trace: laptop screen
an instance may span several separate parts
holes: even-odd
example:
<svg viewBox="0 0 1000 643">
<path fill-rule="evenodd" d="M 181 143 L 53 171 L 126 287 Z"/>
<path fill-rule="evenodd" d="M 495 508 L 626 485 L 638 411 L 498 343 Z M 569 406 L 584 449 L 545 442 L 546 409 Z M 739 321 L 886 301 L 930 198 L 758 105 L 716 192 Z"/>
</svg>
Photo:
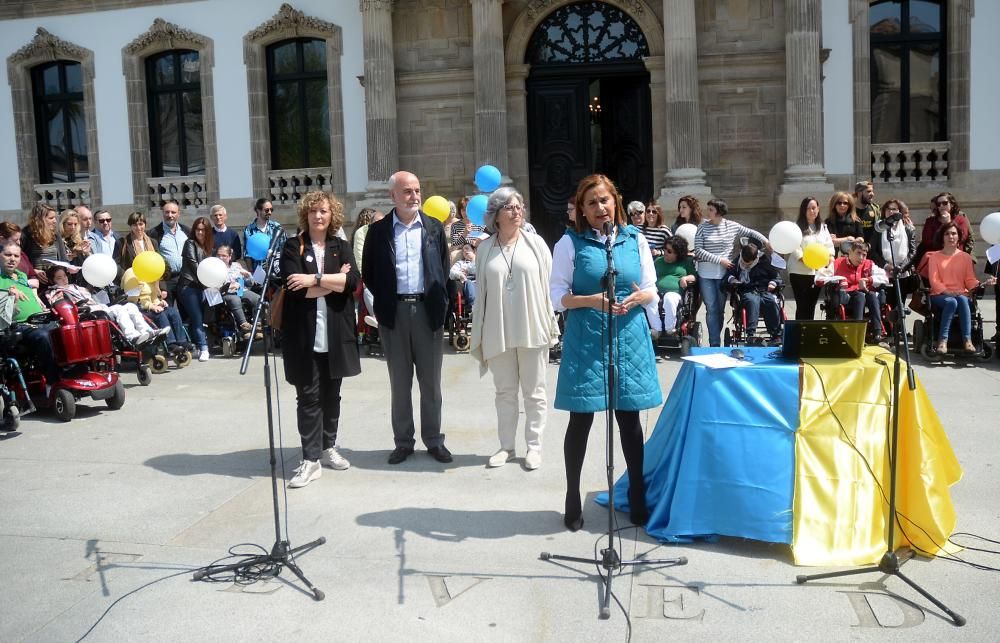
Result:
<svg viewBox="0 0 1000 643">
<path fill-rule="evenodd" d="M 859 358 L 865 346 L 866 321 L 860 321 L 786 320 L 784 328 L 782 350 L 782 357 L 791 359 L 808 358 Z"/>
</svg>

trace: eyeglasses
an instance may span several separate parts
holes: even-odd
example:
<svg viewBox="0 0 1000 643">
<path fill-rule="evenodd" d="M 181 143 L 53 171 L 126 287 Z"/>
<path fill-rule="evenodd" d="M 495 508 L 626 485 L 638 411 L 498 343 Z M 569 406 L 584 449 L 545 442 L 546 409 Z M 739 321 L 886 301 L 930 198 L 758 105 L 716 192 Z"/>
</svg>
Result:
<svg viewBox="0 0 1000 643">
<path fill-rule="evenodd" d="M 273 212 L 273 208 L 263 208 L 262 211 L 266 213 L 271 213 Z"/>
<path fill-rule="evenodd" d="M 111 217 L 106 219 L 97 219 L 98 223 L 111 223 L 112 221 Z"/>
<path fill-rule="evenodd" d="M 850 205 L 850 202 L 846 201 L 838 201 L 834 204 L 838 206 L 843 205 Z"/>
<path fill-rule="evenodd" d="M 508 214 L 512 213 L 521 212 L 523 211 L 523 206 L 519 204 L 508 204 L 501 207 L 500 209 L 508 213 Z"/>
</svg>

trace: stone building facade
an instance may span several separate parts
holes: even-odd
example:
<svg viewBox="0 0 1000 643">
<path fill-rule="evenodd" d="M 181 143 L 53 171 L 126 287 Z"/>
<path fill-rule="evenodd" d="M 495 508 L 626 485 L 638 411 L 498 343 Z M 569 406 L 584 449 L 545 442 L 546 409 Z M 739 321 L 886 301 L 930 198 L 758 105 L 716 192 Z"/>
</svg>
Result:
<svg viewBox="0 0 1000 643">
<path fill-rule="evenodd" d="M 287 211 L 307 184 L 333 189 L 353 212 L 363 205 L 386 205 L 386 178 L 398 167 L 420 175 L 426 193 L 455 198 L 475 192 L 472 178 L 478 165 L 493 164 L 527 197 L 532 218 L 542 229 L 557 230 L 566 198 L 581 175 L 597 170 L 613 176 L 628 199 L 658 199 L 669 214 L 681 194 L 725 197 L 737 218 L 760 227 L 794 215 L 804 194 L 826 201 L 833 190 L 849 188 L 857 179 L 874 179 L 879 198 L 899 197 L 911 203 L 920 220 L 931 196 L 952 190 L 974 221 L 1000 206 L 1000 145 L 1000 129 L 989 116 L 1000 86 L 989 66 L 999 53 L 989 33 L 1000 20 L 1000 6 L 972 0 L 913 1 L 911 21 L 940 5 L 939 43 L 932 79 L 945 128 L 934 140 L 872 141 L 872 75 L 883 59 L 873 60 L 871 34 L 879 35 L 886 3 L 874 0 L 368 0 L 332 5 L 317 1 L 243 5 L 226 0 L 195 4 L 149 0 L 129 3 L 144 10 L 143 28 L 123 38 L 117 60 L 71 36 L 122 14 L 115 0 L 56 3 L 40 0 L 0 6 L 0 34 L 15 48 L 6 55 L 12 109 L 0 127 L 11 148 L 0 156 L 5 173 L 16 173 L 18 198 L 0 196 L 0 214 L 18 217 L 37 198 L 50 198 L 63 187 L 40 185 L 30 71 L 40 61 L 62 59 L 81 62 L 89 175 L 64 196 L 125 210 L 155 207 L 157 198 L 176 190 L 195 195 L 185 212 L 188 217 L 218 201 L 245 212 L 256 197 L 268 195 Z M 265 59 L 271 45 L 299 37 L 325 42 L 327 161 L 322 167 L 275 168 Z M 204 167 L 197 175 L 162 178 L 151 173 L 143 60 L 173 47 L 200 52 Z M 93 85 L 124 77 L 124 123 L 100 116 L 105 106 Z M 127 128 L 128 159 L 105 162 L 108 127 Z M 222 14 L 239 5 L 242 13 L 226 25 L 199 16 L 207 7 Z M 237 111 L 228 106 L 236 93 L 244 103 Z M 905 83 L 918 84 L 916 65 Z"/>
</svg>

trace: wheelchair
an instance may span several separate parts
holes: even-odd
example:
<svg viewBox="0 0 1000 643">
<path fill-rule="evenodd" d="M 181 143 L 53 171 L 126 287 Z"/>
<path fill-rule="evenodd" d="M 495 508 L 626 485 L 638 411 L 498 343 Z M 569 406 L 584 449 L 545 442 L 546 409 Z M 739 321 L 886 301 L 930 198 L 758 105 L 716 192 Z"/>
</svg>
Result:
<svg viewBox="0 0 1000 643">
<path fill-rule="evenodd" d="M 258 330 L 256 337 L 247 337 L 237 324 L 236 317 L 224 303 L 212 307 L 209 314 L 204 318 L 208 321 L 208 335 L 214 339 L 212 345 L 218 345 L 222 356 L 228 358 L 241 355 L 245 349 L 248 343 L 256 339 L 263 339 L 262 331 Z M 244 299 L 241 303 L 245 319 L 252 320 L 254 311 L 249 302 Z"/>
<path fill-rule="evenodd" d="M 368 308 L 364 295 L 364 284 L 359 284 L 355 296 L 357 303 L 357 315 L 356 330 L 359 343 L 366 351 L 369 356 L 382 356 L 382 347 L 379 334 L 378 324 L 373 314 Z"/>
<path fill-rule="evenodd" d="M 826 320 L 842 321 L 849 319 L 845 305 L 841 303 L 841 290 L 839 280 L 826 281 L 822 288 L 822 295 L 820 306 Z M 890 304 L 884 287 L 878 287 L 880 326 L 879 331 L 884 341 L 892 341 L 895 336 L 895 326 L 896 313 Z M 869 322 L 866 332 L 866 343 L 875 344 L 875 335 Z"/>
<path fill-rule="evenodd" d="M 683 289 L 681 298 L 676 311 L 674 328 L 669 330 L 665 328 L 654 343 L 654 348 L 658 354 L 661 348 L 679 348 L 682 356 L 687 356 L 691 354 L 691 349 L 701 346 L 702 332 L 701 323 L 697 321 L 696 315 L 700 302 L 700 294 L 696 281 L 694 286 Z M 664 298 L 660 296 L 657 309 L 660 321 L 660 326 L 664 326 Z"/>
<path fill-rule="evenodd" d="M 933 305 L 929 303 L 929 314 L 923 319 L 915 320 L 913 328 L 913 350 L 920 353 L 925 359 L 932 363 L 939 363 L 947 357 L 967 360 L 988 361 L 993 355 L 994 349 L 984 338 L 984 321 L 978 304 L 985 292 L 985 287 L 981 285 L 970 293 L 969 301 L 972 324 L 971 340 L 976 349 L 976 353 L 969 353 L 964 350 L 964 340 L 961 335 L 958 313 L 953 317 L 948 339 L 948 351 L 944 355 L 934 350 L 939 333 L 940 323 L 940 313 Z"/>
<path fill-rule="evenodd" d="M 49 380 L 39 367 L 36 357 L 24 347 L 22 327 L 9 329 L 3 342 L 4 348 L 3 387 L 14 393 L 9 408 L 25 409 L 28 413 L 37 408 L 52 408 L 59 420 L 70 421 L 75 415 L 78 401 L 85 397 L 104 402 L 112 411 L 121 408 L 125 401 L 125 387 L 115 369 L 116 361 L 112 340 L 111 323 L 103 319 L 82 320 L 76 306 L 66 299 L 54 303 L 51 311 L 33 314 L 25 323 L 30 326 L 46 326 L 55 321 L 59 324 L 48 331 L 60 377 L 53 381 Z M 15 370 L 7 358 L 13 358 L 20 367 Z M 4 400 L 5 408 L 9 400 Z"/>
<path fill-rule="evenodd" d="M 733 311 L 730 321 L 732 327 L 727 326 L 724 331 L 723 340 L 723 345 L 727 347 L 734 346 L 781 346 L 782 333 L 786 317 L 784 309 L 784 298 L 781 288 L 769 293 L 774 295 L 777 301 L 778 309 L 778 327 L 772 332 L 767 329 L 763 312 L 763 301 L 756 327 L 748 329 L 747 311 L 742 301 L 742 292 L 735 288 L 728 288 L 730 305 Z M 758 334 L 759 330 L 763 330 L 763 334 Z"/>
<path fill-rule="evenodd" d="M 462 289 L 462 284 L 454 280 L 450 280 L 448 286 L 450 303 L 445 323 L 445 328 L 448 335 L 448 340 L 456 352 L 463 353 L 468 351 L 471 343 L 470 330 L 472 318 L 472 308 L 468 305 Z"/>
</svg>

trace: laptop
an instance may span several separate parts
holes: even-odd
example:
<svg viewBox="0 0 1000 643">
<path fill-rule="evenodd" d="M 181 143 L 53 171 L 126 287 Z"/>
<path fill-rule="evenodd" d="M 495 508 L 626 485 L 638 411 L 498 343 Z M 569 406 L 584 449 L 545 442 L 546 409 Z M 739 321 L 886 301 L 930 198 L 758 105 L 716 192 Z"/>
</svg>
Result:
<svg viewBox="0 0 1000 643">
<path fill-rule="evenodd" d="M 781 357 L 788 359 L 813 358 L 859 358 L 864 348 L 867 321 L 827 321 L 817 320 L 813 321 L 785 320 Z"/>
</svg>

